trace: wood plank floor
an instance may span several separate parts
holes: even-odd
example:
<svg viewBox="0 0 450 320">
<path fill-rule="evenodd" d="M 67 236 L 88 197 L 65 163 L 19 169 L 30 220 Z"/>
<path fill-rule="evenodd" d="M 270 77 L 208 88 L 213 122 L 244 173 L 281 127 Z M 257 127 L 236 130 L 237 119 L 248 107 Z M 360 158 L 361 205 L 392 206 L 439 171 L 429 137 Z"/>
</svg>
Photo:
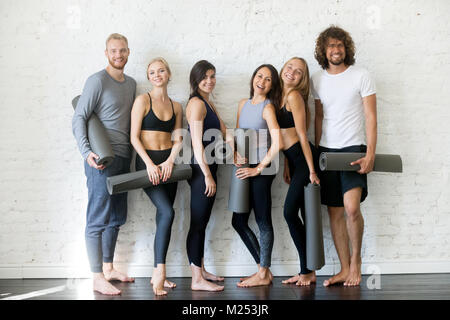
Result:
<svg viewBox="0 0 450 320">
<path fill-rule="evenodd" d="M 287 277 L 275 277 L 272 285 L 263 287 L 247 288 L 237 288 L 238 278 L 226 278 L 224 282 L 225 290 L 217 293 L 203 292 L 193 292 L 190 288 L 190 278 L 168 278 L 177 284 L 176 289 L 168 289 L 169 295 L 162 297 L 155 297 L 150 284 L 150 278 L 136 278 L 135 283 L 125 283 L 113 282 L 123 293 L 119 296 L 110 297 L 92 292 L 92 279 L 0 279 L 0 300 L 138 300 L 179 300 L 200 301 L 209 300 L 213 301 L 228 300 L 232 301 L 249 300 L 261 301 L 268 300 L 291 300 L 295 301 L 304 300 L 450 300 L 450 274 L 404 274 L 400 275 L 380 275 L 379 289 L 373 288 L 377 283 L 368 276 L 364 276 L 359 287 L 345 287 L 341 286 L 323 287 L 322 282 L 329 277 L 320 276 L 316 285 L 308 287 L 298 287 L 294 285 L 285 285 L 280 282 Z"/>
</svg>

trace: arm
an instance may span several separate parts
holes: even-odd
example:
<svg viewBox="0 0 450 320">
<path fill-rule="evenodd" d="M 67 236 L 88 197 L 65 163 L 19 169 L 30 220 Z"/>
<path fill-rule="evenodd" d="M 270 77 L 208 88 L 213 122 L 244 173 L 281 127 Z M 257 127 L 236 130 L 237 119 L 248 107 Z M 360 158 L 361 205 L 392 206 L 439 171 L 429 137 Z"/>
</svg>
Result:
<svg viewBox="0 0 450 320">
<path fill-rule="evenodd" d="M 315 102 L 315 146 L 318 147 L 320 143 L 322 132 L 322 124 L 324 116 L 323 113 L 323 106 L 320 100 L 316 99 Z"/>
<path fill-rule="evenodd" d="M 376 145 L 377 141 L 377 122 L 376 99 L 376 94 L 372 94 L 363 98 L 363 103 L 364 109 L 366 130 L 367 146 L 367 151 L 365 157 L 351 163 L 351 165 L 358 164 L 362 167 L 358 172 L 362 174 L 372 172 L 375 158 Z"/>
<path fill-rule="evenodd" d="M 146 111 L 146 106 L 148 103 L 144 95 L 139 95 L 136 99 L 133 105 L 131 113 L 131 118 L 130 139 L 131 143 L 138 154 L 145 163 L 147 168 L 147 172 L 150 180 L 154 185 L 159 184 L 160 172 L 158 166 L 156 166 L 148 155 L 142 143 L 140 138 L 142 121 L 145 115 Z"/>
<path fill-rule="evenodd" d="M 240 167 L 244 164 L 249 160 L 239 154 L 236 149 L 235 151 L 234 148 L 234 136 L 232 141 L 233 145 L 234 163 L 235 166 Z M 240 113 L 244 105 L 247 100 L 246 98 L 242 99 L 241 99 L 238 105 L 238 109 L 236 123 L 236 129 L 240 128 L 239 127 L 239 121 Z"/>
<path fill-rule="evenodd" d="M 292 91 L 288 96 L 287 101 L 292 111 L 295 125 L 295 129 L 299 138 L 302 149 L 304 155 L 309 169 L 310 175 L 310 179 L 311 183 L 319 184 L 320 182 L 315 171 L 312 153 L 307 136 L 306 123 L 306 106 L 304 101 L 300 94 L 296 91 Z"/>
<path fill-rule="evenodd" d="M 216 191 L 216 185 L 211 173 L 208 165 L 206 161 L 204 153 L 203 140 L 203 121 L 206 115 L 206 107 L 200 99 L 196 98 L 192 98 L 188 103 L 186 112 L 187 118 L 190 128 L 192 144 L 193 148 L 194 156 L 202 172 L 205 177 L 205 186 L 206 184 L 205 194 L 209 197 L 213 196 Z"/>
</svg>

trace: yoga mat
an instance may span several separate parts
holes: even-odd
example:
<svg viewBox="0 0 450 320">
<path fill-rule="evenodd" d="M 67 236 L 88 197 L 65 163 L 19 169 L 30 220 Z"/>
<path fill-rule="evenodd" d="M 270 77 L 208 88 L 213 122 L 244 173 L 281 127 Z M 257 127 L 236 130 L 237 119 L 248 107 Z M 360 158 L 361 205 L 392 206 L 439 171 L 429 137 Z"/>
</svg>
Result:
<svg viewBox="0 0 450 320">
<path fill-rule="evenodd" d="M 305 207 L 305 217 L 306 239 L 306 256 L 307 268 L 311 270 L 317 270 L 323 267 L 325 263 L 323 239 L 320 192 L 320 185 L 310 183 L 304 187 Z"/>
<path fill-rule="evenodd" d="M 87 133 L 90 146 L 92 151 L 100 157 L 96 161 L 97 165 L 103 165 L 107 168 L 113 161 L 114 157 L 114 153 L 111 146 L 107 133 L 103 125 L 95 113 L 93 113 L 90 117 L 87 122 Z M 80 96 L 76 96 L 72 101 L 72 105 L 75 110 Z"/>
<path fill-rule="evenodd" d="M 319 163 L 320 169 L 323 171 L 327 170 L 330 171 L 357 171 L 361 168 L 359 165 L 355 165 L 351 166 L 350 163 L 359 159 L 365 156 L 365 153 L 343 153 L 323 152 L 320 154 Z M 384 172 L 395 172 L 402 173 L 402 161 L 400 155 L 380 154 L 376 154 L 375 158 L 373 171 Z"/>
<path fill-rule="evenodd" d="M 233 212 L 240 213 L 244 213 L 248 212 L 250 208 L 249 199 L 249 179 L 240 179 L 236 177 L 236 172 L 239 168 L 234 165 L 232 165 L 232 172 L 230 184 L 228 207 L 228 210 Z M 238 153 L 248 159 L 249 149 L 249 141 L 245 134 L 246 130 L 238 128 L 234 132 L 236 143 L 236 149 Z M 247 163 L 239 167 L 244 168 L 250 165 Z"/>
<path fill-rule="evenodd" d="M 110 195 L 126 192 L 130 190 L 150 187 L 154 186 L 149 179 L 148 175 L 147 170 L 140 170 L 138 171 L 132 172 L 109 177 L 106 179 L 107 189 Z M 174 165 L 171 177 L 164 182 L 160 181 L 160 184 L 165 184 L 175 182 L 177 181 L 190 179 L 192 176 L 192 170 L 190 164 L 178 164 Z"/>
</svg>

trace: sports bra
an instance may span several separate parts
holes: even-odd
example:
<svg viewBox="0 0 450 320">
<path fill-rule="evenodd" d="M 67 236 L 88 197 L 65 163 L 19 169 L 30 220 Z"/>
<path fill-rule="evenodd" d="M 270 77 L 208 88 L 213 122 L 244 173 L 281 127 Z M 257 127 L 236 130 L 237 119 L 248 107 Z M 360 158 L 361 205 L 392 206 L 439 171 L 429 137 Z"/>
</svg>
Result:
<svg viewBox="0 0 450 320">
<path fill-rule="evenodd" d="M 175 114 L 172 100 L 169 97 L 171 104 L 173 113 L 171 119 L 170 119 L 166 121 L 161 120 L 157 117 L 153 111 L 152 105 L 152 101 L 151 97 L 149 93 L 146 93 L 149 95 L 150 101 L 150 110 L 147 114 L 143 119 L 142 121 L 141 130 L 156 131 L 168 132 L 172 132 L 175 126 Z"/>
<path fill-rule="evenodd" d="M 279 123 L 280 128 L 284 129 L 285 128 L 290 128 L 295 127 L 295 123 L 293 117 L 292 112 L 287 110 L 285 105 L 279 111 L 277 115 L 278 125 Z"/>
</svg>

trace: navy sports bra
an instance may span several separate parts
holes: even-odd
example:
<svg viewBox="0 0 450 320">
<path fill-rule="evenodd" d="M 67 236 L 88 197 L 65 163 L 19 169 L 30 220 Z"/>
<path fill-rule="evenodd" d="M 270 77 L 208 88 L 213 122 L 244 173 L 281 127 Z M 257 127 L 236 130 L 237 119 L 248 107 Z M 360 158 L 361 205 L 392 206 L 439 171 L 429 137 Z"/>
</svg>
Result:
<svg viewBox="0 0 450 320">
<path fill-rule="evenodd" d="M 287 110 L 286 107 L 287 106 L 283 106 L 277 115 L 277 120 L 280 127 L 280 128 L 284 129 L 285 128 L 290 128 L 295 127 L 295 123 L 293 117 L 292 112 Z"/>
<path fill-rule="evenodd" d="M 172 101 L 169 97 L 172 107 L 172 109 L 173 113 L 171 119 L 170 119 L 166 121 L 161 120 L 157 117 L 153 111 L 152 104 L 152 100 L 150 94 L 148 93 L 150 100 L 150 110 L 147 115 L 143 118 L 141 128 L 141 130 L 156 131 L 168 132 L 172 132 L 175 126 L 175 123 L 176 119 Z"/>
</svg>

